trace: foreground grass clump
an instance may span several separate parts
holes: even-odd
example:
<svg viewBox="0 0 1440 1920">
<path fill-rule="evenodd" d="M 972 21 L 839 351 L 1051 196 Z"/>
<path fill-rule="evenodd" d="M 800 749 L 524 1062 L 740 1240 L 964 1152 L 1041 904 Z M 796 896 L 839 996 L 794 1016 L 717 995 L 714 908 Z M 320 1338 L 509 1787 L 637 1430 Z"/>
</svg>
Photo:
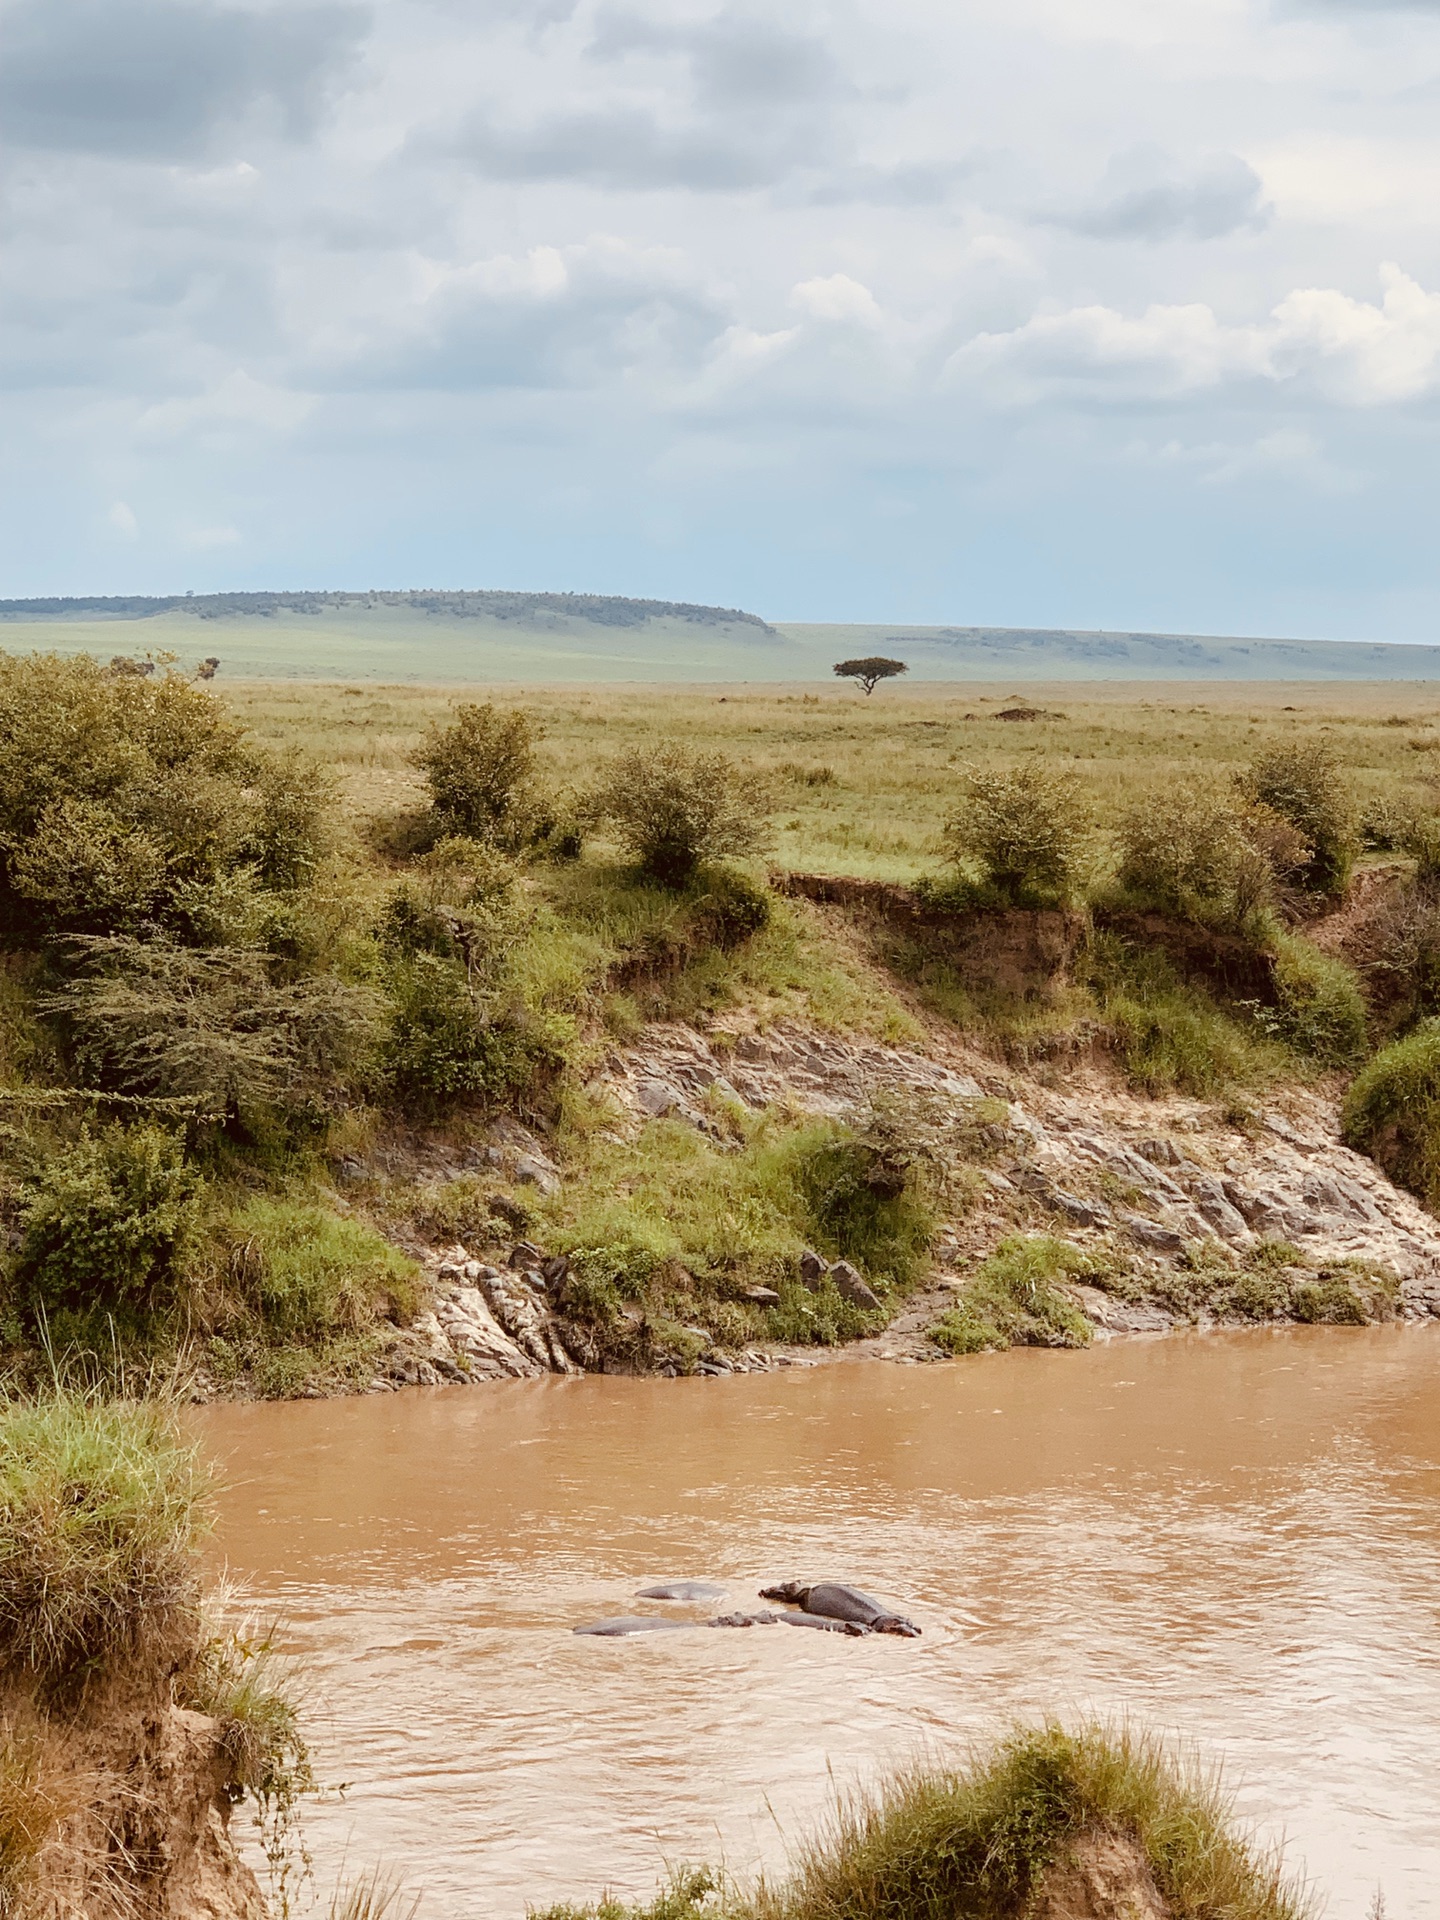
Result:
<svg viewBox="0 0 1440 1920">
<path fill-rule="evenodd" d="M 1022 1345 L 1075 1348 L 1088 1345 L 1093 1334 L 1089 1320 L 1062 1290 L 1063 1280 L 1094 1273 L 1096 1263 L 1076 1246 L 1048 1236 L 1016 1237 L 1004 1240 L 981 1266 L 954 1306 L 930 1329 L 930 1338 L 950 1354 L 961 1355 Z"/>
<path fill-rule="evenodd" d="M 79 1395 L 61 1394 L 43 1402 L 12 1402 L 0 1408 L 0 1669 L 52 1693 L 107 1675 L 118 1667 L 155 1670 L 181 1655 L 194 1640 L 197 1602 L 195 1552 L 209 1525 L 209 1476 L 194 1447 L 180 1437 L 169 1409 L 158 1403 L 92 1402 Z"/>
<path fill-rule="evenodd" d="M 1417 1195 L 1433 1211 L 1440 1203 L 1440 1020 L 1430 1019 L 1410 1035 L 1384 1049 L 1355 1076 L 1342 1112 L 1343 1137 L 1348 1145 L 1373 1157 L 1395 1181 Z"/>
<path fill-rule="evenodd" d="M 703 1871 L 678 1872 L 653 1903 L 636 1907 L 606 1900 L 591 1908 L 554 1907 L 535 1920 L 695 1920 L 702 1915 L 724 1915 L 726 1920 L 1021 1920 L 1047 1882 L 1085 1842 L 1112 1836 L 1129 1843 L 1137 1870 L 1147 1871 L 1170 1912 L 1187 1920 L 1307 1920 L 1315 1906 L 1272 1856 L 1260 1852 L 1234 1829 L 1231 1806 L 1214 1775 L 1171 1759 L 1157 1740 L 1093 1725 L 1073 1733 L 1051 1723 L 1018 1732 L 959 1771 L 906 1770 L 883 1791 L 843 1803 L 829 1831 L 803 1849 L 792 1877 L 744 1892 Z"/>
</svg>

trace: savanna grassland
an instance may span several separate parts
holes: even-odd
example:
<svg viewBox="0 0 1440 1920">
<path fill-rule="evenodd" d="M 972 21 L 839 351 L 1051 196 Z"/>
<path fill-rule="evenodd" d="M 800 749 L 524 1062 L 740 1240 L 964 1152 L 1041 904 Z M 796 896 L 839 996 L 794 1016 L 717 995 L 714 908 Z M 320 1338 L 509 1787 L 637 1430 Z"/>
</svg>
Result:
<svg viewBox="0 0 1440 1920">
<path fill-rule="evenodd" d="M 1440 685 L 1384 682 L 1304 685 L 1025 684 L 1021 690 L 891 683 L 867 699 L 851 687 L 512 689 L 491 697 L 525 708 L 543 732 L 543 755 L 558 779 L 581 788 L 613 752 L 673 740 L 740 759 L 772 778 L 777 793 L 775 864 L 832 873 L 910 880 L 935 865 L 962 772 L 970 765 L 1007 767 L 1033 757 L 1073 773 L 1091 803 L 1100 829 L 1137 795 L 1205 774 L 1226 777 L 1275 740 L 1319 740 L 1328 745 L 1366 799 L 1424 801 L 1440 766 Z M 421 780 L 407 758 L 424 730 L 461 701 L 487 697 L 473 688 L 348 686 L 245 681 L 231 684 L 222 695 L 232 712 L 268 744 L 300 747 L 340 773 L 349 805 L 358 813 L 407 804 L 420 795 Z M 993 716 L 1018 704 L 1055 716 L 1029 722 L 999 722 Z"/>
</svg>

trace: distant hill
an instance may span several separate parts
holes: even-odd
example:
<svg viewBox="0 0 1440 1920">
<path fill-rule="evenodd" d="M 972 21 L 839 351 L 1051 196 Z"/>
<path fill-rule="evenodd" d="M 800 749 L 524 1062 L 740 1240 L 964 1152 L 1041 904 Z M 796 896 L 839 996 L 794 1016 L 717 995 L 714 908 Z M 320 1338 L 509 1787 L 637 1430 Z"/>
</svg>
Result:
<svg viewBox="0 0 1440 1920">
<path fill-rule="evenodd" d="M 404 608 L 424 615 L 545 626 L 557 617 L 611 627 L 638 627 L 653 619 L 676 619 L 707 626 L 750 625 L 769 635 L 775 630 L 755 614 L 694 604 L 568 593 L 531 593 L 482 590 L 240 592 L 208 595 L 63 597 L 0 601 L 0 620 L 136 620 L 174 612 L 205 620 L 241 616 L 272 618 L 286 614 L 319 615 L 332 611 L 359 612 Z"/>
<path fill-rule="evenodd" d="M 866 624 L 769 623 L 754 613 L 697 604 L 583 594 L 421 590 L 410 592 L 281 592 L 172 596 L 107 596 L 0 601 L 0 648 L 176 655 L 183 664 L 218 655 L 222 676 L 482 685 L 608 682 L 760 682 L 829 680 L 835 660 L 878 651 L 907 661 L 913 680 L 975 681 L 1440 680 L 1440 646 L 1072 630 Z"/>
</svg>

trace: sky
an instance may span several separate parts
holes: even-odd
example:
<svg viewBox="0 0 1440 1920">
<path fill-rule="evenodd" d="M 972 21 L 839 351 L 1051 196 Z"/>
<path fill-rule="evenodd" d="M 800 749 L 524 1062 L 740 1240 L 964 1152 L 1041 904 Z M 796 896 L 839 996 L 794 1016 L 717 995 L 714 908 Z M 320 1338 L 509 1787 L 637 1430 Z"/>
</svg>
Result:
<svg viewBox="0 0 1440 1920">
<path fill-rule="evenodd" d="M 1440 637 L 1440 0 L 281 0 L 0 0 L 0 596 L 316 587 L 563 588 L 738 605 L 777 620 L 1048 626 L 1432 641 Z"/>
</svg>

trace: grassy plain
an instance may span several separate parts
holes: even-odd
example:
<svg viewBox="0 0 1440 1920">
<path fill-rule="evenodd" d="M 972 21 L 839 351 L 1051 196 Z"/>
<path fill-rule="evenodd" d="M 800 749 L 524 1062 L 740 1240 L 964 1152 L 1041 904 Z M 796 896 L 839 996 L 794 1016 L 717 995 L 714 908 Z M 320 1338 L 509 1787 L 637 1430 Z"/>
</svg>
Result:
<svg viewBox="0 0 1440 1920">
<path fill-rule="evenodd" d="M 360 816 L 420 801 L 421 781 L 407 761 L 422 732 L 461 701 L 489 698 L 524 708 L 543 729 L 542 758 L 560 782 L 584 790 L 614 753 L 673 740 L 726 753 L 770 775 L 778 797 L 776 863 L 792 869 L 908 881 L 937 867 L 940 835 L 967 766 L 1011 766 L 1033 755 L 1072 773 L 1090 801 L 1097 824 L 1095 858 L 1104 863 L 1105 829 L 1132 800 L 1207 776 L 1223 780 L 1276 740 L 1322 738 L 1348 772 L 1362 800 L 1433 799 L 1440 768 L 1440 688 L 1414 683 L 1027 684 L 1023 699 L 1054 717 L 1006 722 L 996 714 L 1017 704 L 1012 687 L 919 683 L 884 687 L 868 699 L 849 686 L 544 687 L 388 686 L 241 681 L 218 685 L 237 716 L 270 746 L 301 746 L 338 772 L 351 810 Z"/>
</svg>

